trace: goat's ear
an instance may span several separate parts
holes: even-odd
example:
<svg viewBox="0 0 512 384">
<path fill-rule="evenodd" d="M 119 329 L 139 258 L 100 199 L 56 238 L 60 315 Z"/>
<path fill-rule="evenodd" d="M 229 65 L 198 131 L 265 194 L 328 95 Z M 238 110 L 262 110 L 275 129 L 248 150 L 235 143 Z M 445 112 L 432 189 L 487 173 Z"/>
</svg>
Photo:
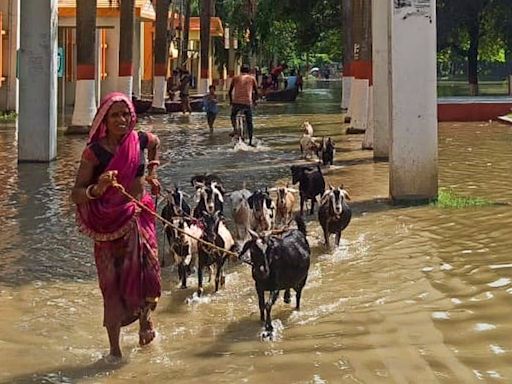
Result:
<svg viewBox="0 0 512 384">
<path fill-rule="evenodd" d="M 331 184 L 329 184 L 329 187 L 331 191 L 335 189 L 333 185 Z"/>
<path fill-rule="evenodd" d="M 180 191 L 182 194 L 188 198 L 192 197 L 187 193 L 182 191 L 181 191 Z"/>
<path fill-rule="evenodd" d="M 299 191 L 297 189 L 293 188 L 288 188 L 287 186 L 287 191 L 291 192 L 292 193 L 298 193 Z"/>
<path fill-rule="evenodd" d="M 258 240 L 260 237 L 257 232 L 253 231 L 252 229 L 248 229 L 248 233 L 250 234 L 252 240 Z"/>
<path fill-rule="evenodd" d="M 274 187 L 271 188 L 266 191 L 269 192 L 277 192 L 278 190 L 278 188 Z"/>
<path fill-rule="evenodd" d="M 247 200 L 247 201 L 249 205 L 250 209 L 253 209 L 254 203 L 254 197 L 252 194 Z"/>
<path fill-rule="evenodd" d="M 324 204 L 328 199 L 332 192 L 332 190 L 328 189 L 330 190 L 325 191 L 320 200 L 320 204 Z"/>
<path fill-rule="evenodd" d="M 195 203 L 199 203 L 201 199 L 201 190 L 199 189 L 197 189 L 195 195 L 194 194 L 194 199 Z"/>
<path fill-rule="evenodd" d="M 342 194 L 344 195 L 347 200 L 351 200 L 351 198 L 349 194 L 345 189 L 341 189 Z"/>
</svg>

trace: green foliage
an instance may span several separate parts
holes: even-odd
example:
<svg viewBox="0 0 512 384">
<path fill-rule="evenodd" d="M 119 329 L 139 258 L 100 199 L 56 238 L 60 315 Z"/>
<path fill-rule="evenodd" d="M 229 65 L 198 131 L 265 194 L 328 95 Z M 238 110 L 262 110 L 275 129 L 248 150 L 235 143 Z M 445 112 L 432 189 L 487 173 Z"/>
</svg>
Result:
<svg viewBox="0 0 512 384">
<path fill-rule="evenodd" d="M 14 111 L 8 111 L 6 112 L 0 112 L 0 122 L 4 123 L 9 122 L 15 122 L 17 118 L 17 113 Z"/>
<path fill-rule="evenodd" d="M 494 205 L 494 202 L 486 199 L 461 196 L 457 194 L 451 189 L 441 188 L 439 191 L 438 198 L 433 204 L 440 208 L 459 208 L 478 207 Z"/>
</svg>

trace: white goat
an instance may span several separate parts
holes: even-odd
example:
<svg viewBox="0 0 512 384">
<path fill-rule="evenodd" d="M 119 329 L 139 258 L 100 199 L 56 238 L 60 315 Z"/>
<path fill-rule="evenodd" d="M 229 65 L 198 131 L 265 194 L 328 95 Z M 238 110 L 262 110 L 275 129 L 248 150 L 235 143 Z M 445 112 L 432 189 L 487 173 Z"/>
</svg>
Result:
<svg viewBox="0 0 512 384">
<path fill-rule="evenodd" d="M 243 190 L 234 191 L 229 194 L 229 196 L 232 202 L 232 217 L 236 228 L 235 237 L 239 240 L 246 241 L 249 235 L 248 230 L 251 226 L 252 212 L 248 204 L 248 200 L 252 193 L 246 189 L 241 189 Z"/>
</svg>

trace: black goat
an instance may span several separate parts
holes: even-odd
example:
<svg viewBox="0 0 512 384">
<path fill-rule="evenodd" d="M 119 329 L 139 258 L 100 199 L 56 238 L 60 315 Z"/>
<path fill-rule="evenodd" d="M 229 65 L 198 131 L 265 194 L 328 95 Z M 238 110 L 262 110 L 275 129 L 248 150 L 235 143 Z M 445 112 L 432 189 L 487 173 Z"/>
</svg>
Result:
<svg viewBox="0 0 512 384">
<path fill-rule="evenodd" d="M 332 186 L 323 194 L 318 212 L 318 218 L 324 234 L 325 244 L 329 248 L 329 236 L 332 234 L 336 234 L 335 243 L 338 247 L 340 241 L 341 233 L 349 224 L 351 220 L 351 210 L 346 201 L 351 199 L 348 192 L 341 187 L 334 188 Z"/>
<path fill-rule="evenodd" d="M 320 166 L 295 165 L 291 166 L 292 180 L 293 184 L 299 183 L 300 203 L 300 213 L 302 216 L 305 201 L 309 199 L 311 200 L 311 207 L 310 214 L 314 214 L 314 204 L 318 195 L 323 196 L 325 189 L 325 181 L 321 171 Z"/>
<path fill-rule="evenodd" d="M 333 165 L 334 156 L 335 152 L 335 145 L 333 141 L 332 141 L 330 137 L 326 138 L 328 139 L 323 138 L 322 143 L 319 150 L 317 154 L 320 159 L 321 159 L 324 166 L 331 165 Z"/>
<path fill-rule="evenodd" d="M 271 314 L 272 306 L 278 298 L 280 290 L 286 290 L 284 299 L 286 303 L 290 303 L 290 288 L 294 289 L 296 293 L 296 310 L 300 310 L 300 300 L 302 291 L 307 279 L 310 262 L 310 248 L 306 236 L 306 226 L 301 216 L 296 216 L 295 220 L 299 229 L 292 229 L 280 236 L 260 237 L 257 233 L 250 231 L 252 239 L 247 242 L 239 256 L 241 258 L 246 252 L 250 251 L 252 270 L 252 276 L 254 280 L 258 296 L 261 321 L 265 321 L 266 330 L 272 333 Z M 270 291 L 270 300 L 265 303 L 264 291 Z"/>
</svg>

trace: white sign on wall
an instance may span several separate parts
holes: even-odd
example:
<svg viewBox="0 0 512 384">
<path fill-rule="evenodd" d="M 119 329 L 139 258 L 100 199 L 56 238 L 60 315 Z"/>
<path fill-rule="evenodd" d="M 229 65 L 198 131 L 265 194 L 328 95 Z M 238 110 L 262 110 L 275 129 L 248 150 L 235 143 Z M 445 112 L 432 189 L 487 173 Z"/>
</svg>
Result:
<svg viewBox="0 0 512 384">
<path fill-rule="evenodd" d="M 432 0 L 394 0 L 394 14 L 399 15 L 404 18 L 407 18 L 411 16 L 420 16 L 430 18 L 432 17 Z"/>
</svg>

